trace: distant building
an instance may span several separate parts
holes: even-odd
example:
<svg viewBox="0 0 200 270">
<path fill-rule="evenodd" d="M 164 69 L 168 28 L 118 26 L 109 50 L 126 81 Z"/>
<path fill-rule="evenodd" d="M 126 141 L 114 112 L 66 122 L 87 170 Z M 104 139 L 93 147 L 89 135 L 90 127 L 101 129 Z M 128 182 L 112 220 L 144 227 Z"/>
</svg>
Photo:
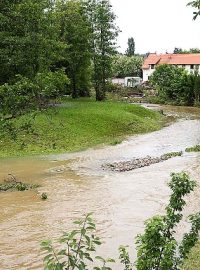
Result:
<svg viewBox="0 0 200 270">
<path fill-rule="evenodd" d="M 149 55 L 145 60 L 142 68 L 143 72 L 143 82 L 148 81 L 150 76 L 154 71 L 155 70 L 156 66 L 163 64 L 168 64 L 173 65 L 184 68 L 190 72 L 194 72 L 196 70 L 200 71 L 200 54 L 160 54 L 160 55 L 153 53 L 154 54 L 149 54 Z"/>
<path fill-rule="evenodd" d="M 141 84 L 142 80 L 140 77 L 127 77 L 123 78 L 113 78 L 112 81 L 113 84 L 117 84 L 122 86 L 125 87 L 129 87 L 133 88 Z"/>
</svg>

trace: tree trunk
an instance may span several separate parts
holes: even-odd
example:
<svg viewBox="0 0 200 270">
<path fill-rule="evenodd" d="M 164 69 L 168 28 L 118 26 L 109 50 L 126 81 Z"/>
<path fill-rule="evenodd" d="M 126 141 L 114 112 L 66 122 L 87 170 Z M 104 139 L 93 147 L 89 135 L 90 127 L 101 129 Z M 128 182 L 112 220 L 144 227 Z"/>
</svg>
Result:
<svg viewBox="0 0 200 270">
<path fill-rule="evenodd" d="M 104 85 L 100 84 L 96 87 L 95 91 L 96 89 L 96 101 L 104 101 L 106 96 L 105 97 L 105 92 L 103 88 L 103 86 Z"/>
<path fill-rule="evenodd" d="M 72 77 L 72 98 L 74 99 L 78 98 L 78 92 L 76 88 L 76 79 L 74 74 Z"/>
</svg>

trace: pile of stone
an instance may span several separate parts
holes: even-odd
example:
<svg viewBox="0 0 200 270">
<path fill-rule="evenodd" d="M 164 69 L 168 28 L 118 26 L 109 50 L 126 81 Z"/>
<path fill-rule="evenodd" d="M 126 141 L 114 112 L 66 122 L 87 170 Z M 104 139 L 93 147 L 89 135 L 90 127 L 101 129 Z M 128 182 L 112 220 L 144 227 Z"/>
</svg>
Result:
<svg viewBox="0 0 200 270">
<path fill-rule="evenodd" d="M 171 153 L 165 154 L 159 157 L 155 157 L 147 156 L 143 158 L 135 158 L 129 161 L 115 162 L 111 164 L 106 164 L 102 166 L 104 170 L 105 169 L 109 169 L 113 171 L 120 172 L 128 171 L 137 169 L 141 168 L 165 161 L 173 157 L 182 155 L 182 152 L 175 152 Z"/>
</svg>

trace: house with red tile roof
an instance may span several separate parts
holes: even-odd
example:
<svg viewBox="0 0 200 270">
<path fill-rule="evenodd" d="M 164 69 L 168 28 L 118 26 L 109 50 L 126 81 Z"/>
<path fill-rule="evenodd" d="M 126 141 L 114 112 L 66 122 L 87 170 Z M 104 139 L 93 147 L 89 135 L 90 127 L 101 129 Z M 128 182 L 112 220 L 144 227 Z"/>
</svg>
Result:
<svg viewBox="0 0 200 270">
<path fill-rule="evenodd" d="M 143 81 L 148 81 L 150 76 L 155 70 L 156 66 L 163 64 L 167 64 L 174 65 L 176 66 L 185 68 L 188 72 L 194 72 L 195 70 L 199 70 L 200 64 L 200 54 L 161 54 L 159 55 L 155 53 L 151 54 L 149 54 L 147 58 L 145 60 L 142 67 L 143 73 Z"/>
</svg>

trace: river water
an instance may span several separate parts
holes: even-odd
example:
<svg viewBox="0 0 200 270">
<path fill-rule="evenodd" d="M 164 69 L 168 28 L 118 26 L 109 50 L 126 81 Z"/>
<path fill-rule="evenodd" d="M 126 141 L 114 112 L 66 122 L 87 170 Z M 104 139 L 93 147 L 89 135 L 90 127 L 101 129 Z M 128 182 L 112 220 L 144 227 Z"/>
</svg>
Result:
<svg viewBox="0 0 200 270">
<path fill-rule="evenodd" d="M 103 244 L 99 251 L 99 255 L 117 258 L 119 244 L 130 245 L 130 255 L 134 259 L 136 254 L 135 250 L 134 239 L 137 234 L 142 232 L 144 227 L 144 221 L 154 215 L 163 213 L 166 204 L 170 193 L 167 183 L 171 172 L 187 171 L 190 175 L 200 183 L 200 153 L 184 153 L 182 157 L 176 157 L 164 162 L 140 169 L 122 173 L 103 170 L 101 166 L 106 163 L 128 160 L 136 157 L 157 156 L 174 151 L 182 151 L 186 148 L 200 143 L 200 109 L 173 107 L 166 106 L 162 108 L 168 115 L 175 115 L 180 117 L 177 121 L 159 131 L 143 135 L 134 136 L 129 138 L 119 145 L 90 149 L 83 152 L 43 157 L 0 159 L 0 181 L 4 180 L 10 172 L 24 182 L 36 183 L 42 186 L 36 190 L 21 192 L 8 192 L 0 194 L 0 270 L 41 270 L 43 256 L 40 251 L 40 242 L 47 238 L 55 239 L 60 236 L 62 232 L 73 228 L 72 221 L 85 213 L 92 212 L 98 228 L 98 233 L 103 240 Z M 192 211 L 200 211 L 200 189 L 198 186 L 188 199 L 188 205 L 185 210 L 185 216 Z M 48 195 L 48 201 L 42 201 L 39 195 L 45 191 Z M 180 235 L 187 227 L 185 218 L 179 229 Z"/>
</svg>

